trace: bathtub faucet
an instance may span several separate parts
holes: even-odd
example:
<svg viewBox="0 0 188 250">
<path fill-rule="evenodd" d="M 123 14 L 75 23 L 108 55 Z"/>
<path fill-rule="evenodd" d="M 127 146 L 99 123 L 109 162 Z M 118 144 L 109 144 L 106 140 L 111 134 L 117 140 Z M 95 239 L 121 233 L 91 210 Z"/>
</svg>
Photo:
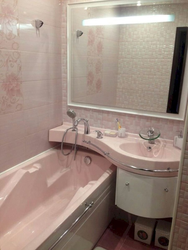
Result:
<svg viewBox="0 0 188 250">
<path fill-rule="evenodd" d="M 76 120 L 74 124 L 75 129 L 82 120 L 84 123 L 84 134 L 90 134 L 90 128 L 89 121 L 88 120 L 83 118 L 80 118 Z"/>
</svg>

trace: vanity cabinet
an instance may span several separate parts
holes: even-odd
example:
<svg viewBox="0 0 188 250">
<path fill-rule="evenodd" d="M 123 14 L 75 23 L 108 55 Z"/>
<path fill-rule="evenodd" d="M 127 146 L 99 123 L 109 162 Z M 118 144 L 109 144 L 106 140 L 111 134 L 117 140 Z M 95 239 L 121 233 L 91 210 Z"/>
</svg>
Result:
<svg viewBox="0 0 188 250">
<path fill-rule="evenodd" d="M 163 218 L 172 217 L 174 204 L 177 181 L 177 177 L 155 177 L 145 176 L 133 173 L 128 172 L 118 168 L 117 172 L 116 195 L 116 205 L 120 208 L 128 212 L 139 216 L 151 218 Z"/>
</svg>

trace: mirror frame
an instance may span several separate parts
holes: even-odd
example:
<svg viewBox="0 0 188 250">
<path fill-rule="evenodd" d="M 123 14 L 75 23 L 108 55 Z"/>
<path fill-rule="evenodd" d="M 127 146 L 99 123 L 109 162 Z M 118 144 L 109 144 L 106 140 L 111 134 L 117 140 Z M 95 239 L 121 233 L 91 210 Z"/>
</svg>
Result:
<svg viewBox="0 0 188 250">
<path fill-rule="evenodd" d="M 113 107 L 101 106 L 89 104 L 83 104 L 72 102 L 71 97 L 71 92 L 72 88 L 71 83 L 71 67 L 72 63 L 71 56 L 72 55 L 71 50 L 71 42 L 72 38 L 71 29 L 71 10 L 77 8 L 93 7 L 114 6 L 126 5 L 131 6 L 136 6 L 137 1 L 133 0 L 132 0 L 126 2 L 122 1 L 118 1 L 114 2 L 115 1 L 102 2 L 104 1 L 96 2 L 80 3 L 72 4 L 68 4 L 67 9 L 67 105 L 71 107 L 78 107 L 87 109 L 91 109 L 103 111 L 115 112 L 128 114 L 145 116 L 150 117 L 169 119 L 176 120 L 184 121 L 187 104 L 188 90 L 188 49 L 186 55 L 186 62 L 183 79 L 183 85 L 179 112 L 178 114 L 168 113 L 163 113 L 138 110 L 118 108 L 119 107 Z M 150 0 L 146 0 L 141 2 L 144 4 L 151 4 L 154 2 Z M 163 4 L 164 2 L 163 0 L 159 0 L 157 4 Z M 169 0 L 164 3 L 173 3 Z"/>
</svg>

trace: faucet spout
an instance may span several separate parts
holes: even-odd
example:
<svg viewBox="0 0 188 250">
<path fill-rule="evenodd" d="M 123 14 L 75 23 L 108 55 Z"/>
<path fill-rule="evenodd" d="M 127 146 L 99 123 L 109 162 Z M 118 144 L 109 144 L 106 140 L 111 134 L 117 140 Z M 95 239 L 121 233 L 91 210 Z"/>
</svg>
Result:
<svg viewBox="0 0 188 250">
<path fill-rule="evenodd" d="M 77 127 L 80 122 L 83 121 L 84 123 L 84 134 L 90 134 L 90 128 L 89 121 L 88 120 L 83 118 L 80 118 L 76 120 L 74 124 L 74 127 Z"/>
</svg>

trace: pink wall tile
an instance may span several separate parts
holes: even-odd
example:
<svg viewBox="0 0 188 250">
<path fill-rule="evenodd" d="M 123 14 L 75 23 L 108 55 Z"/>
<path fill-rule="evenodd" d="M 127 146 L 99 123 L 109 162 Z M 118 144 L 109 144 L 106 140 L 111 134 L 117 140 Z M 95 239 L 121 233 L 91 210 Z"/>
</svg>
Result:
<svg viewBox="0 0 188 250">
<path fill-rule="evenodd" d="M 50 105 L 49 106 L 49 128 L 53 128 L 59 126 L 60 124 L 61 126 L 63 122 L 62 119 L 62 102 L 58 102 L 60 103 L 54 103 Z"/>
<path fill-rule="evenodd" d="M 21 52 L 22 64 L 22 79 L 23 81 L 42 80 L 55 79 L 59 79 L 61 75 L 61 56 L 60 54 L 52 53 L 45 53 L 25 52 Z"/>
<path fill-rule="evenodd" d="M 0 145 L 6 145 L 7 143 L 11 143 L 12 141 L 17 140 L 24 137 L 25 136 L 25 132 L 23 116 L 19 121 L 18 119 L 15 123 L 14 121 L 10 124 L 5 125 L 0 127 L 0 136 L 1 140 L 0 141 Z"/>
<path fill-rule="evenodd" d="M 175 16 L 175 21 L 170 23 L 146 24 L 139 24 L 124 26 L 120 26 L 120 40 L 119 55 L 116 105 L 123 108 L 124 107 L 136 109 L 160 112 L 166 112 L 167 103 L 171 73 L 171 68 L 173 56 L 175 35 L 176 33 L 176 27 L 183 25 L 184 26 L 188 26 L 188 5 L 186 4 L 174 5 L 156 5 L 154 11 L 153 6 L 142 6 L 138 8 L 133 7 L 121 8 L 121 15 L 143 15 L 141 14 L 150 15 L 155 11 L 155 14 L 173 13 Z M 153 55 L 156 55 L 154 59 Z"/>
<path fill-rule="evenodd" d="M 49 106 L 44 106 L 36 108 L 33 109 L 25 110 L 24 115 L 25 122 L 24 126 L 25 126 L 26 135 L 28 135 L 36 133 L 39 131 L 44 130 L 48 130 L 49 128 Z"/>
<path fill-rule="evenodd" d="M 116 86 L 112 83 L 116 81 L 118 70 L 118 46 L 119 28 L 118 26 L 110 27 L 82 27 L 82 20 L 91 16 L 90 9 L 86 10 L 82 9 L 79 10 L 75 9 L 72 15 L 74 16 L 72 26 L 72 32 L 73 36 L 72 43 L 73 75 L 72 82 L 72 98 L 74 102 L 94 104 L 97 103 L 102 106 L 105 105 L 114 106 L 116 101 L 116 96 L 113 94 L 116 93 Z M 92 11 L 92 15 L 97 16 L 105 15 L 109 14 L 109 9 L 104 9 L 102 12 L 96 9 L 95 11 Z M 84 35 L 77 39 L 75 31 L 79 29 L 83 31 Z"/>
<path fill-rule="evenodd" d="M 0 172 L 1 172 L 53 146 L 48 140 L 48 132 L 49 128 L 60 125 L 62 121 L 62 106 L 61 63 L 61 7 L 58 0 L 40 1 L 18 0 L 2 0 L 0 3 L 0 24 L 2 28 L 0 31 Z M 40 31 L 40 36 L 36 36 L 36 30 L 30 25 L 28 29 L 25 25 L 34 24 L 34 20 L 39 18 L 45 23 Z"/>
<path fill-rule="evenodd" d="M 11 112 L 19 111 L 23 109 L 23 104 L 22 85 L 22 81 L 21 77 L 22 73 L 21 66 L 21 57 L 20 52 L 16 51 L 1 50 L 0 53 L 0 62 L 1 60 L 0 69 L 0 90 L 1 88 L 0 95 L 0 115 L 5 114 Z"/>
<path fill-rule="evenodd" d="M 47 0 L 49 1 L 43 0 L 38 1 L 36 0 L 31 0 L 33 1 L 27 0 L 19 0 L 18 6 L 19 12 L 19 19 L 20 19 L 22 23 L 30 23 L 31 21 L 32 20 L 39 19 L 40 16 L 40 19 L 45 22 L 43 23 L 52 26 L 59 27 L 61 26 L 60 17 L 61 12 L 60 5 L 59 6 L 60 1 L 58 0 Z"/>
<path fill-rule="evenodd" d="M 44 23 L 40 30 L 40 40 L 38 35 L 37 37 L 36 34 L 36 29 L 32 26 L 27 29 L 20 29 L 20 49 L 23 51 L 32 52 L 45 53 L 49 53 L 51 52 L 59 54 L 60 52 L 61 47 L 61 43 L 60 28 Z M 45 21 L 42 18 L 43 22 Z M 31 22 L 32 24 L 35 22 Z"/>
<path fill-rule="evenodd" d="M 29 109 L 42 106 L 48 104 L 48 84 L 48 80 L 41 80 L 39 81 L 33 81 L 23 82 L 23 87 L 24 103 L 24 109 Z"/>
<path fill-rule="evenodd" d="M 18 50 L 19 48 L 18 25 L 17 27 L 18 21 L 18 11 L 17 0 L 13 0 L 9 1 L 2 0 L 0 3 L 0 13 L 3 13 L 3 15 L 1 15 L 0 23 L 1 27 L 0 36 L 1 34 L 0 43 L 0 49 Z"/>
<path fill-rule="evenodd" d="M 33 134 L 27 136 L 26 138 L 25 151 L 26 159 L 28 159 L 50 148 L 51 146 L 51 145 L 48 141 L 48 129 L 44 130 L 42 130 Z"/>
<path fill-rule="evenodd" d="M 6 170 L 23 161 L 27 160 L 25 153 L 25 138 L 22 137 L 21 139 L 13 140 L 12 141 L 8 143 L 0 145 L 0 172 L 2 172 Z"/>
<path fill-rule="evenodd" d="M 183 250 L 186 249 L 185 246 L 188 246 L 188 229 L 187 231 L 188 225 L 188 171 L 187 173 L 188 162 L 186 161 L 184 161 L 183 171 L 181 179 L 182 182 L 181 183 L 179 194 L 179 198 L 177 211 L 175 223 L 175 228 L 173 237 L 172 250 L 181 249 Z"/>
</svg>

